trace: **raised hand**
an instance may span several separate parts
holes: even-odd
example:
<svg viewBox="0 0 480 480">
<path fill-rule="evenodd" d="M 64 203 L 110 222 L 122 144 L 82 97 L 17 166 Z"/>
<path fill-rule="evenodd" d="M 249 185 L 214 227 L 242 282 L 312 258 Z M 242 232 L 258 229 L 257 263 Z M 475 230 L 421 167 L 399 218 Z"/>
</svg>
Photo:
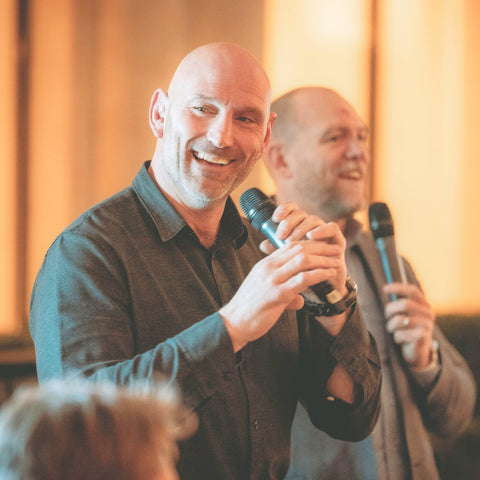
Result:
<svg viewBox="0 0 480 480">
<path fill-rule="evenodd" d="M 433 348 L 433 330 L 435 322 L 435 314 L 426 300 L 422 291 L 416 285 L 399 283 L 394 283 L 384 286 L 384 292 L 389 295 L 396 294 L 398 299 L 388 303 L 385 308 L 385 313 L 387 320 L 387 331 L 393 334 L 394 342 L 402 345 L 402 353 L 407 363 L 413 367 L 425 367 L 431 363 Z"/>
<path fill-rule="evenodd" d="M 346 294 L 345 240 L 338 226 L 334 223 L 325 224 L 320 218 L 305 213 L 292 204 L 286 204 L 275 209 L 273 220 L 279 223 L 276 235 L 287 243 L 277 250 L 268 241 L 261 244 L 262 251 L 271 254 L 256 264 L 229 303 L 219 311 L 230 334 L 235 351 L 239 350 L 247 343 L 261 337 L 271 329 L 285 309 L 300 309 L 303 305 L 303 298 L 299 294 L 313 285 L 329 279 L 342 295 Z M 327 318 L 324 326 L 334 335 L 341 329 L 346 319 L 346 315 Z"/>
</svg>

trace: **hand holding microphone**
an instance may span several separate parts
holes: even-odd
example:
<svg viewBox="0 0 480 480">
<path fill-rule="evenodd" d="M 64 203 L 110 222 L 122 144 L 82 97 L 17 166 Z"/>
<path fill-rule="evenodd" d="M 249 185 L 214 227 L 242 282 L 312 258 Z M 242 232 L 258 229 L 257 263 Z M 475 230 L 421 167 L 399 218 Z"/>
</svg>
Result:
<svg viewBox="0 0 480 480">
<path fill-rule="evenodd" d="M 286 238 L 271 237 L 280 247 L 258 262 L 249 273 L 232 299 L 219 311 L 230 334 L 235 350 L 267 333 L 286 309 L 301 309 L 304 303 L 300 295 L 313 286 L 320 285 L 319 291 L 321 295 L 332 293 L 339 295 L 341 300 L 347 295 L 346 278 L 346 268 L 344 258 L 345 240 L 336 224 L 325 224 L 317 217 L 307 215 L 291 204 L 279 209 L 284 217 L 280 219 Z M 346 316 L 334 313 L 332 317 L 322 318 L 322 324 L 332 335 L 336 335 L 342 329 Z M 276 206 L 263 194 L 261 195 L 268 200 L 268 215 L 261 217 L 260 226 L 265 224 L 263 230 L 271 229 L 274 234 L 278 225 L 270 218 Z M 256 210 L 263 211 L 265 205 Z M 299 242 L 292 239 L 299 238 Z M 307 240 L 300 239 L 306 236 Z"/>
<path fill-rule="evenodd" d="M 394 342 L 401 345 L 403 358 L 413 367 L 424 367 L 429 365 L 436 354 L 436 344 L 433 339 L 433 328 L 435 321 L 435 316 L 422 291 L 418 286 L 407 283 L 402 261 L 398 256 L 395 243 L 393 221 L 388 206 L 384 203 L 379 202 L 369 205 L 369 217 L 370 227 L 375 240 L 385 276 L 386 284 L 383 292 L 390 297 L 390 302 L 386 304 L 385 313 L 387 320 L 386 328 L 393 336 Z"/>
<path fill-rule="evenodd" d="M 240 202 L 242 209 L 254 228 L 262 231 L 275 247 L 279 248 L 289 242 L 312 240 L 327 242 L 329 244 L 339 244 L 342 248 L 341 260 L 344 267 L 344 273 L 346 277 L 346 268 L 344 258 L 344 253 L 346 245 L 346 241 L 337 224 L 331 222 L 327 224 L 314 215 L 308 215 L 293 204 L 286 204 L 278 207 L 262 192 L 256 188 L 250 188 L 241 197 Z M 343 277 L 336 286 L 334 279 L 321 282 L 310 287 L 307 291 L 302 293 L 307 303 L 327 304 L 322 314 L 329 316 L 341 313 L 347 309 L 343 302 L 338 303 L 342 297 L 339 291 L 353 289 L 353 281 L 347 278 L 345 282 Z M 283 222 L 277 223 L 287 217 L 289 218 L 289 228 L 283 229 Z M 262 242 L 261 247 L 265 254 L 273 252 Z"/>
<path fill-rule="evenodd" d="M 242 209 L 254 228 L 262 231 L 275 247 L 279 248 L 286 244 L 286 242 L 279 233 L 279 223 L 273 219 L 276 208 L 275 204 L 262 192 L 256 188 L 251 188 L 243 193 L 240 199 L 240 204 Z M 300 215 L 298 221 L 303 222 L 298 225 L 292 223 L 291 227 L 296 229 L 285 232 L 285 237 L 289 236 L 289 241 L 299 241 L 306 240 L 309 232 L 318 226 L 319 218 L 312 216 L 308 216 L 304 212 L 294 208 L 293 204 L 289 204 L 289 208 L 284 212 L 283 216 L 292 215 Z M 311 288 L 322 300 L 326 295 L 334 290 L 334 286 L 327 280 Z M 285 208 L 284 206 L 278 209 Z"/>
</svg>

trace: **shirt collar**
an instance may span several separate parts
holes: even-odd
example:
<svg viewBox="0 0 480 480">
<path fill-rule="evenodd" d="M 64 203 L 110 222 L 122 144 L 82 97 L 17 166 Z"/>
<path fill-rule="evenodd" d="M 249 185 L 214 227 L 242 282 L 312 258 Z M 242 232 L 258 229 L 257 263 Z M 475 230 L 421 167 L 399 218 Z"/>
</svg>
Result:
<svg viewBox="0 0 480 480">
<path fill-rule="evenodd" d="M 147 161 L 142 166 L 132 183 L 132 187 L 135 192 L 154 223 L 162 241 L 166 242 L 176 236 L 179 232 L 185 228 L 191 229 L 181 215 L 177 212 L 157 186 L 148 173 L 148 168 L 151 161 Z M 247 230 L 232 199 L 228 197 L 221 221 L 219 240 L 229 236 L 235 242 L 238 249 L 246 242 L 248 235 Z"/>
<path fill-rule="evenodd" d="M 361 222 L 354 218 L 347 219 L 347 221 L 345 230 L 344 235 L 346 239 L 348 247 L 353 247 L 354 245 L 358 245 L 362 231 L 363 231 L 363 226 Z"/>
</svg>

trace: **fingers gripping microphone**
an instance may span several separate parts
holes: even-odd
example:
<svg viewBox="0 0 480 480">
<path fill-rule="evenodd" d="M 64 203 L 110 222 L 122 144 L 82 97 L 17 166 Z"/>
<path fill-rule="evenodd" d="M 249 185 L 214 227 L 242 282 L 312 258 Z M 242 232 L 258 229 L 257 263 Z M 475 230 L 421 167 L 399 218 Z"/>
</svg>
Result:
<svg viewBox="0 0 480 480">
<path fill-rule="evenodd" d="M 275 234 L 278 224 L 271 219 L 272 215 L 276 207 L 274 203 L 260 190 L 256 188 L 250 188 L 243 193 L 240 198 L 240 205 L 244 213 L 254 228 L 263 232 L 268 239 L 279 249 L 285 242 L 277 238 Z M 325 303 L 327 295 L 335 290 L 332 284 L 327 280 L 313 286 L 306 292 L 302 293 L 306 300 L 313 302 Z"/>
<path fill-rule="evenodd" d="M 388 207 L 385 203 L 379 202 L 371 204 L 369 208 L 369 219 L 370 227 L 376 242 L 377 249 L 380 255 L 385 278 L 387 283 L 404 282 L 405 280 L 399 261 L 397 253 L 394 235 L 394 230 L 393 221 Z M 396 300 L 396 296 L 391 294 L 391 301 Z"/>
</svg>

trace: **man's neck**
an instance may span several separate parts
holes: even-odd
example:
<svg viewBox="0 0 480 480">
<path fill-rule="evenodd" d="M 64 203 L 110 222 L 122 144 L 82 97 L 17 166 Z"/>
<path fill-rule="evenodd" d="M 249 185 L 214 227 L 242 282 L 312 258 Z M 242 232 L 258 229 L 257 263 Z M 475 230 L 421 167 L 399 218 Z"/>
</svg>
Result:
<svg viewBox="0 0 480 480">
<path fill-rule="evenodd" d="M 192 209 L 185 204 L 178 201 L 161 187 L 157 181 L 155 175 L 150 165 L 148 172 L 150 176 L 161 191 L 185 221 L 196 234 L 201 244 L 207 249 L 212 247 L 215 243 L 218 233 L 226 202 L 218 202 L 201 209 Z"/>
<path fill-rule="evenodd" d="M 183 205 L 173 205 L 189 226 L 190 226 L 197 236 L 201 244 L 208 249 L 214 245 L 220 228 L 220 223 L 223 213 L 223 207 L 221 210 L 217 209 L 213 210 L 212 209 L 194 210 L 183 208 Z"/>
</svg>

